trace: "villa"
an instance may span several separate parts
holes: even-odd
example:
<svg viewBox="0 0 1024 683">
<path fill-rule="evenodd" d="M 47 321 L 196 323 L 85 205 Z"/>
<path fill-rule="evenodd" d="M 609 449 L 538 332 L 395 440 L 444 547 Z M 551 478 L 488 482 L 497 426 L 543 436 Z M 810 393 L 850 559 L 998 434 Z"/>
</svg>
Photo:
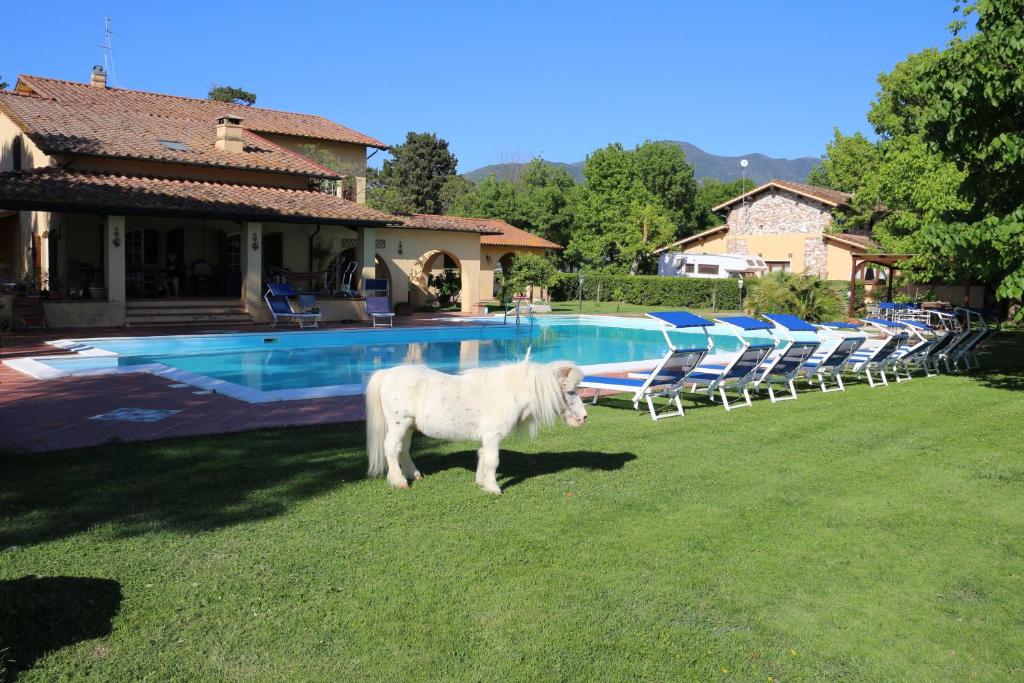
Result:
<svg viewBox="0 0 1024 683">
<path fill-rule="evenodd" d="M 463 285 L 459 301 L 462 312 L 476 312 L 494 294 L 494 275 L 518 252 L 540 252 L 561 247 L 498 220 L 440 216 L 396 216 L 365 205 L 367 153 L 388 149 L 383 142 L 319 116 L 109 87 L 103 69 L 96 67 L 88 84 L 22 74 L 12 91 L 0 92 L 0 282 L 23 282 L 51 292 L 43 307 L 50 327 L 117 326 L 158 322 L 268 320 L 263 294 L 270 278 L 290 280 L 300 287 L 349 295 L 319 301 L 325 320 L 363 319 L 366 311 L 355 293 L 366 278 L 383 278 L 390 282 L 391 304 L 423 305 L 432 296 L 426 279 L 439 268 L 460 269 Z"/>
</svg>

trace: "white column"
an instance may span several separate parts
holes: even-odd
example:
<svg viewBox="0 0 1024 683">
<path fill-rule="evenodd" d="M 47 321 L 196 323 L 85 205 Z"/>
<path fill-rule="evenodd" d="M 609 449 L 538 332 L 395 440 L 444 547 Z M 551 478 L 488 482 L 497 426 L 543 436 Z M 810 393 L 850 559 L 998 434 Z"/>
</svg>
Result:
<svg viewBox="0 0 1024 683">
<path fill-rule="evenodd" d="M 108 301 L 123 306 L 126 298 L 126 269 L 125 246 L 126 237 L 125 222 L 125 216 L 107 215 L 105 219 L 104 244 L 104 257 L 105 281 Z"/>
<path fill-rule="evenodd" d="M 241 258 L 242 284 L 242 298 L 247 312 L 255 318 L 261 320 L 267 316 L 262 300 L 262 261 L 261 254 L 263 230 L 260 222 L 246 222 L 242 231 Z"/>
<path fill-rule="evenodd" d="M 366 279 L 375 277 L 376 271 L 375 261 L 376 253 L 376 229 L 372 227 L 363 227 L 358 230 L 356 250 L 356 257 L 360 263 L 360 282 L 358 288 L 360 292 L 364 291 L 364 283 Z"/>
</svg>

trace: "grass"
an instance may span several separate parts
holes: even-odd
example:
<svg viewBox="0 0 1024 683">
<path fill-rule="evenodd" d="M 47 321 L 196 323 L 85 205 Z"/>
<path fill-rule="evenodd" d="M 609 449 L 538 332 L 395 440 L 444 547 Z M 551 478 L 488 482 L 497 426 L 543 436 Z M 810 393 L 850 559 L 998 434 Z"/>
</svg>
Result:
<svg viewBox="0 0 1024 683">
<path fill-rule="evenodd" d="M 926 378 L 874 390 L 854 382 L 845 394 L 804 393 L 797 401 L 727 413 L 713 405 L 656 424 L 619 401 L 594 408 L 585 429 L 553 428 L 534 442 L 509 441 L 500 468 L 503 497 L 488 496 L 473 485 L 473 446 L 416 439 L 413 456 L 428 478 L 405 493 L 364 477 L 362 424 L 127 444 L 45 455 L 7 454 L 0 461 L 0 637 L 23 681 L 570 680 L 1019 680 L 1024 674 L 1024 365 L 1024 333 L 1004 334 L 980 374 Z"/>
</svg>

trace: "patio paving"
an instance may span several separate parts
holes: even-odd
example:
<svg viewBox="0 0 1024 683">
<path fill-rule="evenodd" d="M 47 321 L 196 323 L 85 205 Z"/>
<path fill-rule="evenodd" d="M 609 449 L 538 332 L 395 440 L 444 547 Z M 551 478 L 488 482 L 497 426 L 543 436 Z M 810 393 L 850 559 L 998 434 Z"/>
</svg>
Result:
<svg viewBox="0 0 1024 683">
<path fill-rule="evenodd" d="M 339 397 L 252 404 L 213 393 L 201 392 L 191 386 L 175 388 L 176 382 L 145 373 L 136 373 L 37 380 L 0 364 L 0 450 L 47 451 L 99 445 L 112 440 L 143 440 L 251 430 L 260 428 L 349 422 L 364 419 L 363 396 Z M 43 333 L 26 333 L 7 337 L 8 344 L 0 349 L 0 360 L 26 356 L 67 353 L 46 344 L 47 340 L 75 337 L 142 336 L 232 331 L 251 332 L 274 329 L 267 325 L 250 325 L 238 327 L 174 327 L 53 330 Z M 123 409 L 161 411 L 176 411 L 151 422 L 96 418 Z M 421 326 L 436 322 L 437 314 L 423 314 L 403 318 L 396 327 Z M 339 329 L 366 329 L 352 325 L 329 327 Z"/>
</svg>

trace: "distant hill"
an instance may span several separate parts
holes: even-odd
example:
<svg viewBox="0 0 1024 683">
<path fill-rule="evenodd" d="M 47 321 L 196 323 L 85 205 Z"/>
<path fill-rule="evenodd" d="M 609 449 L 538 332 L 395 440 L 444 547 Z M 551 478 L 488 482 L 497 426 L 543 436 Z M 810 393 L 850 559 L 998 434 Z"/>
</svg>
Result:
<svg viewBox="0 0 1024 683">
<path fill-rule="evenodd" d="M 740 156 L 722 156 L 711 154 L 685 141 L 665 141 L 683 148 L 688 160 L 695 168 L 695 174 L 698 179 L 709 177 L 725 181 L 735 180 L 741 178 L 742 170 L 739 163 L 741 159 L 748 159 L 747 177 L 760 184 L 774 178 L 803 182 L 810 170 L 821 161 L 815 157 L 805 157 L 794 159 L 771 158 L 758 152 Z M 475 182 L 493 174 L 500 179 L 512 179 L 525 164 L 513 163 L 504 163 L 485 166 L 462 174 L 467 178 Z M 547 162 L 567 169 L 579 183 L 583 181 L 584 161 L 570 163 L 560 162 Z"/>
</svg>

